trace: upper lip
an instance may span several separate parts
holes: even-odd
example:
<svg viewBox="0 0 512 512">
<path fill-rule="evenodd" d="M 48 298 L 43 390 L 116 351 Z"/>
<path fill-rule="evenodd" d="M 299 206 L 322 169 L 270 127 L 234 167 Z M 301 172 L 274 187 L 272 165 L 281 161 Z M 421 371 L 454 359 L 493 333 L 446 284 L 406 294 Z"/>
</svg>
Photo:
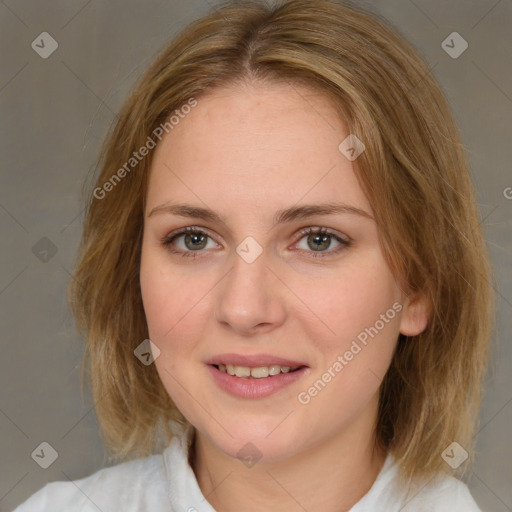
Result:
<svg viewBox="0 0 512 512">
<path fill-rule="evenodd" d="M 231 353 L 227 353 L 225 354 L 220 354 L 212 357 L 206 361 L 206 364 L 214 365 L 223 364 L 225 365 L 230 364 L 236 366 L 255 367 L 277 365 L 282 366 L 297 367 L 306 366 L 305 364 L 297 361 L 275 356 L 269 354 L 243 355 Z"/>
</svg>

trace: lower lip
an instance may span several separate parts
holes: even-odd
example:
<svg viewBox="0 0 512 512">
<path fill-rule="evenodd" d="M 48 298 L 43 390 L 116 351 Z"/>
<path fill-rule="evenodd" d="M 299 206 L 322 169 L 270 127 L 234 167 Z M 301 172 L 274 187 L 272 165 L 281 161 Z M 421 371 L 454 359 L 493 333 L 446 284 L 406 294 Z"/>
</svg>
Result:
<svg viewBox="0 0 512 512">
<path fill-rule="evenodd" d="M 234 396 L 243 398 L 252 399 L 264 398 L 273 394 L 293 383 L 305 375 L 309 369 L 308 367 L 303 367 L 293 372 L 283 373 L 277 375 L 259 379 L 253 378 L 240 378 L 221 371 L 211 364 L 207 366 L 215 382 L 221 389 Z"/>
</svg>

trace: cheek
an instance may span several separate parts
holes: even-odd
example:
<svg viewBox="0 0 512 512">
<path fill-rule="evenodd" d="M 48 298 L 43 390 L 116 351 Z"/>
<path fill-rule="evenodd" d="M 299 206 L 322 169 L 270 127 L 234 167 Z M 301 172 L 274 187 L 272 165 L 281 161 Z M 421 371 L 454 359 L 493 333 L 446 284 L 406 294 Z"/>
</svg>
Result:
<svg viewBox="0 0 512 512">
<path fill-rule="evenodd" d="M 311 286 L 312 279 L 304 279 L 302 289 L 297 293 L 305 293 L 308 289 L 307 303 L 316 315 L 303 316 L 304 321 L 301 326 L 311 344 L 315 346 L 315 353 L 319 356 L 312 375 L 297 398 L 300 404 L 305 405 L 310 403 L 323 412 L 323 416 L 334 428 L 358 415 L 376 395 L 391 362 L 399 333 L 401 310 L 401 294 L 393 276 L 377 250 L 346 264 L 334 277 L 326 278 Z"/>
<path fill-rule="evenodd" d="M 163 338 L 166 332 L 172 327 L 176 320 L 175 315 L 178 304 L 176 293 L 172 293 L 173 288 L 180 284 L 175 281 L 171 282 L 164 273 L 160 271 L 159 267 L 146 260 L 146 263 L 141 263 L 140 281 L 143 305 L 151 339 L 155 341 Z"/>
<path fill-rule="evenodd" d="M 181 355 L 186 356 L 203 337 L 203 331 L 211 314 L 211 292 L 215 284 L 215 275 L 211 272 L 192 274 L 189 269 L 181 270 L 170 263 L 164 251 L 150 249 L 145 251 L 143 246 L 140 271 L 140 282 L 142 298 L 150 339 L 161 349 L 161 356 L 159 360 L 171 362 L 178 359 Z"/>
<path fill-rule="evenodd" d="M 202 337 L 202 330 L 208 308 L 206 292 L 213 287 L 199 278 L 172 269 L 164 254 L 163 256 L 156 251 L 143 249 L 140 270 L 140 283 L 143 303 L 150 339 L 161 351 L 155 362 L 156 369 L 167 392 L 178 408 L 189 419 L 195 419 L 197 412 L 194 407 L 194 402 L 190 402 L 190 393 L 202 403 L 207 402 L 202 396 L 202 388 L 196 388 L 195 380 L 190 380 L 190 364 L 194 359 L 192 355 L 198 342 Z"/>
<path fill-rule="evenodd" d="M 294 290 L 298 297 L 304 298 L 303 302 L 308 309 L 304 310 L 302 327 L 308 330 L 309 338 L 317 343 L 319 349 L 331 358 L 333 353 L 347 350 L 353 340 L 363 333 L 360 337 L 364 339 L 364 333 L 377 323 L 382 346 L 388 338 L 392 344 L 398 335 L 400 315 L 395 309 L 401 309 L 399 305 L 401 294 L 393 276 L 378 251 L 368 252 L 362 257 L 355 258 L 328 276 L 324 275 L 314 277 L 308 276 L 297 279 Z M 385 318 L 381 320 L 383 314 Z"/>
<path fill-rule="evenodd" d="M 190 277 L 181 276 L 177 273 L 170 273 L 171 266 L 164 251 L 150 247 L 143 241 L 140 270 L 140 282 L 143 305 L 150 333 L 156 339 L 160 339 L 182 318 L 186 316 L 186 310 L 190 308 L 189 304 L 194 298 L 191 293 L 194 289 L 190 282 Z"/>
<path fill-rule="evenodd" d="M 393 277 L 385 265 L 374 262 L 342 273 L 336 279 L 327 281 L 325 285 L 314 288 L 308 300 L 318 318 L 314 317 L 309 322 L 305 321 L 302 326 L 319 357 L 313 373 L 297 397 L 297 401 L 308 410 L 309 404 L 322 413 L 323 421 L 335 430 L 341 425 L 362 413 L 369 402 L 376 399 L 379 388 L 392 360 L 399 332 L 401 311 L 400 294 Z M 315 419 L 311 417 L 306 421 L 311 421 L 314 428 Z"/>
</svg>

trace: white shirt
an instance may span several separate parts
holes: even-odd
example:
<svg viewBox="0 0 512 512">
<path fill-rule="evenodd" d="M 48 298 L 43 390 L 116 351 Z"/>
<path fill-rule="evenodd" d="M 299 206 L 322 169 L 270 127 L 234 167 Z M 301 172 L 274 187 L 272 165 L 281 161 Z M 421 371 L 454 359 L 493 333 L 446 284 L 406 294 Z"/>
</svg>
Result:
<svg viewBox="0 0 512 512">
<path fill-rule="evenodd" d="M 188 445 L 192 438 L 193 428 L 188 428 L 172 439 L 168 447 L 160 454 L 121 463 L 98 471 L 87 477 L 73 481 L 48 483 L 12 512 L 142 512 L 216 512 L 203 496 L 194 473 L 188 462 Z M 389 453 L 371 489 L 348 512 L 482 512 L 473 499 L 466 485 L 452 476 L 443 477 L 437 483 L 421 486 L 407 497 L 393 489 L 398 468 L 391 453 Z"/>
</svg>

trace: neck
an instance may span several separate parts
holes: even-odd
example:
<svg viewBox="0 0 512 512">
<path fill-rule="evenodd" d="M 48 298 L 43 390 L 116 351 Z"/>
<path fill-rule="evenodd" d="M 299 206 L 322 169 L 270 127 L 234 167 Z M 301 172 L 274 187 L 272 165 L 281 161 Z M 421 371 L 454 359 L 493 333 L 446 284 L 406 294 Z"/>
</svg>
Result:
<svg viewBox="0 0 512 512">
<path fill-rule="evenodd" d="M 247 467 L 240 461 L 229 456 L 219 450 L 204 436 L 196 431 L 190 461 L 202 493 L 215 510 L 222 512 L 255 512 L 263 510 L 280 509 L 297 511 L 310 510 L 321 510 L 325 512 L 346 512 L 367 493 L 373 484 L 386 458 L 386 453 L 375 447 L 373 431 L 364 432 L 364 425 L 369 425 L 366 421 L 356 422 L 348 429 L 287 459 L 274 462 L 259 461 L 253 467 Z"/>
</svg>

